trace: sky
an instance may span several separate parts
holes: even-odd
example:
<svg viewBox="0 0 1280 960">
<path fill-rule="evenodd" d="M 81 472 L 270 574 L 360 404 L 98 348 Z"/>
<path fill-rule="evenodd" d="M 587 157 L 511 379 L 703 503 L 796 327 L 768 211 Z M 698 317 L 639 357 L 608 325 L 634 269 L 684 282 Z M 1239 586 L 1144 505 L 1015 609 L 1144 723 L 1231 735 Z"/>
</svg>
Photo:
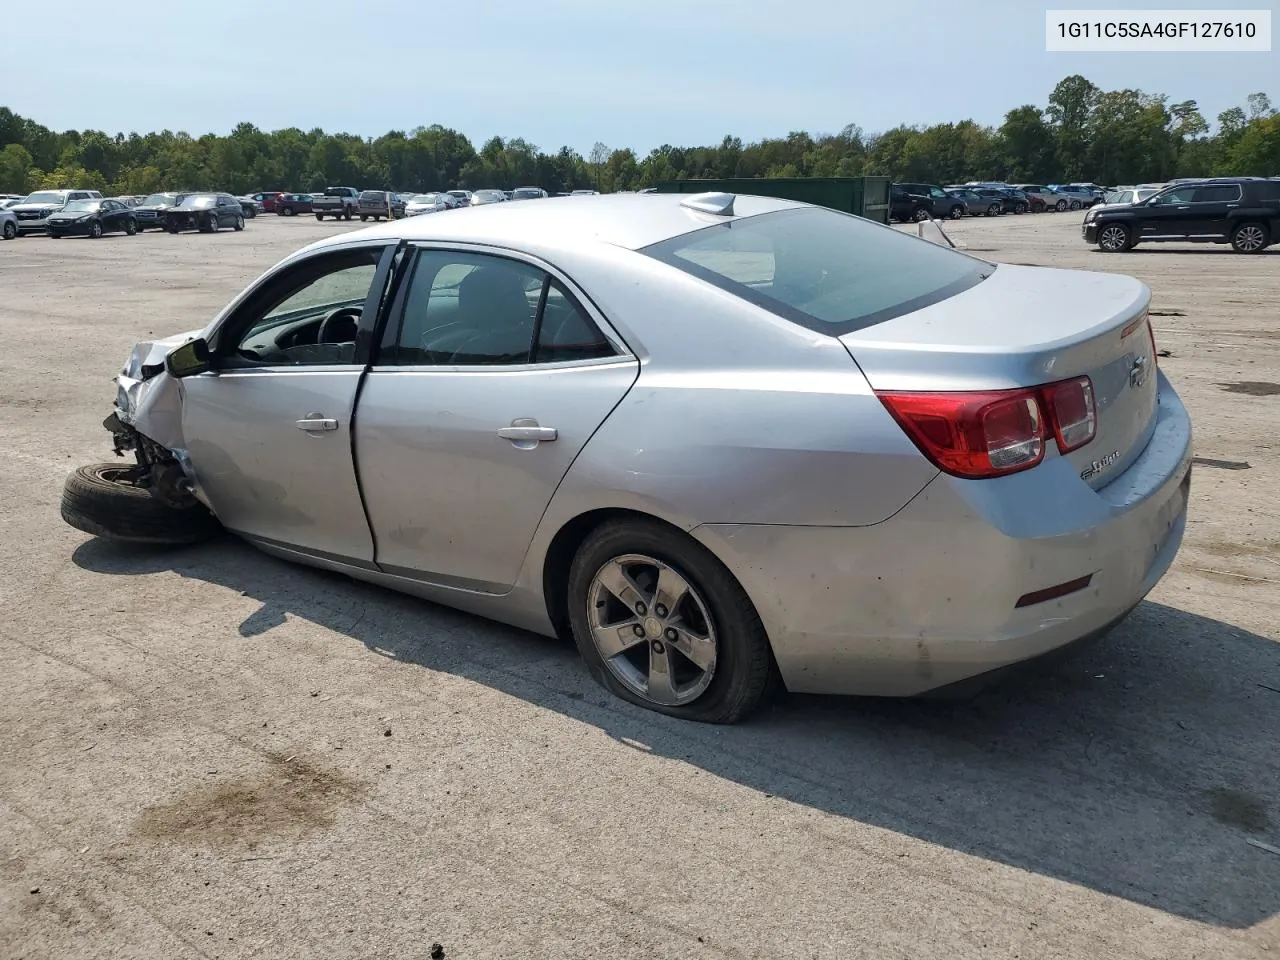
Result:
<svg viewBox="0 0 1280 960">
<path fill-rule="evenodd" d="M 1058 79 L 1079 72 L 1104 89 L 1135 88 L 1168 95 L 1171 103 L 1194 98 L 1208 120 L 1260 89 L 1280 104 L 1280 52 L 1260 53 L 1045 53 L 1045 9 L 1072 5 L 1021 0 L 900 0 L 890 4 L 853 0 L 645 0 L 640 5 L 606 0 L 473 0 L 458 4 L 417 0 L 63 0 L 54 14 L 37 4 L 7 3 L 0 25 L 0 104 L 57 130 L 227 132 L 244 120 L 267 130 L 292 126 L 372 136 L 438 123 L 465 133 L 477 147 L 491 136 L 520 137 L 551 153 L 564 144 L 586 154 L 596 141 L 645 153 L 658 145 L 712 145 L 731 133 L 748 142 L 797 130 L 826 134 L 852 123 L 871 134 L 897 125 L 970 120 L 997 125 L 1009 109 L 1027 103 L 1043 106 Z M 1276 0 L 1244 0 L 1108 4 L 1094 0 L 1090 8 L 1274 9 Z"/>
</svg>

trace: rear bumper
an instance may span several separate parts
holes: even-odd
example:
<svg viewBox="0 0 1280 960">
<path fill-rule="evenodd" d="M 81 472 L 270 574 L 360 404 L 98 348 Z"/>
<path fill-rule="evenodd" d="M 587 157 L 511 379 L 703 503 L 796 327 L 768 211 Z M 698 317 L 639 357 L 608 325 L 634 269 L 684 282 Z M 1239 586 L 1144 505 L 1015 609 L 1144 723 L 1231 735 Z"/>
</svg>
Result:
<svg viewBox="0 0 1280 960">
<path fill-rule="evenodd" d="M 1185 527 L 1190 474 L 1191 426 L 1184 406 L 1162 375 L 1156 428 L 1145 450 L 1124 473 L 1096 492 L 1082 481 L 1067 459 L 1053 458 L 1034 470 L 990 481 L 964 481 L 940 475 L 894 517 L 873 526 L 857 528 L 704 524 L 692 532 L 731 568 L 752 598 L 770 636 L 776 659 L 788 688 L 798 692 L 904 696 L 927 692 L 1045 653 L 1106 629 L 1139 603 L 1167 571 L 1179 548 Z M 1088 587 L 1053 600 L 1017 607 L 1020 597 L 1091 575 Z"/>
</svg>

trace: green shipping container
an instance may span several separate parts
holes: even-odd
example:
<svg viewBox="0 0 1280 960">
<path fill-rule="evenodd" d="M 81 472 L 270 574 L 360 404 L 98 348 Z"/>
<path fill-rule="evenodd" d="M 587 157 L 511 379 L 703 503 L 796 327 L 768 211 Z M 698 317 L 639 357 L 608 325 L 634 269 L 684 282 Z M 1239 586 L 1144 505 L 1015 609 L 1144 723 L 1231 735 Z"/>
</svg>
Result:
<svg viewBox="0 0 1280 960">
<path fill-rule="evenodd" d="M 752 178 L 692 179 L 660 182 L 657 186 L 658 193 L 692 193 L 715 192 L 765 196 L 808 203 L 850 213 L 881 223 L 889 223 L 890 177 L 869 176 L 865 177 L 798 178 Z"/>
</svg>

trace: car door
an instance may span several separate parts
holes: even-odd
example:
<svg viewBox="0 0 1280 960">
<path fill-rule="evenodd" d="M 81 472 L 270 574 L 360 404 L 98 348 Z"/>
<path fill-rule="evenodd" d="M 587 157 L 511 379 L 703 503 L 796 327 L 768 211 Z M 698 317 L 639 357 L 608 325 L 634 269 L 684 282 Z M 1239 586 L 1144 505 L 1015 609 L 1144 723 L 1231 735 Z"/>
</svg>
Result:
<svg viewBox="0 0 1280 960">
<path fill-rule="evenodd" d="M 1227 219 L 1230 211 L 1239 206 L 1242 194 L 1240 184 L 1210 184 L 1197 187 L 1191 199 L 1191 206 L 1187 220 L 1187 236 L 1192 237 L 1224 237 L 1227 232 Z"/>
<path fill-rule="evenodd" d="M 640 365 L 568 280 L 545 265 L 509 254 L 422 248 L 415 251 L 408 281 L 400 286 L 380 352 L 362 387 L 356 421 L 356 458 L 380 570 L 426 582 L 490 593 L 503 593 L 514 583 L 544 510 L 575 457 L 634 382 Z"/>
<path fill-rule="evenodd" d="M 1138 237 L 1183 237 L 1187 236 L 1193 224 L 1194 215 L 1191 203 L 1196 188 L 1191 185 L 1167 191 L 1156 196 L 1143 206 L 1138 216 Z"/>
<path fill-rule="evenodd" d="M 119 218 L 119 211 L 124 206 L 112 200 L 102 200 L 99 207 L 99 219 L 103 232 L 110 232 L 122 229 L 122 224 Z"/>
<path fill-rule="evenodd" d="M 351 424 L 357 390 L 367 363 L 372 332 L 395 247 L 385 242 L 317 252 L 272 274 L 239 301 L 209 336 L 212 371 L 183 379 L 182 429 L 196 484 L 224 526 L 236 533 L 313 556 L 368 566 L 373 562 L 373 547 L 353 465 Z M 319 327 L 330 317 L 322 343 Z"/>
</svg>

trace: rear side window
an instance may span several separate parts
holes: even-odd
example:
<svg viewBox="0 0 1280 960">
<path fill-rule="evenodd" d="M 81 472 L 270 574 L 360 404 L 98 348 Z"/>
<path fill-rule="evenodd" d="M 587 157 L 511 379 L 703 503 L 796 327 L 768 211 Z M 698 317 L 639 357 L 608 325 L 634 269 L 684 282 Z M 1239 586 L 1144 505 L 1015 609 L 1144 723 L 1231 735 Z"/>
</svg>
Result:
<svg viewBox="0 0 1280 960">
<path fill-rule="evenodd" d="M 1241 199 L 1241 190 L 1239 184 L 1225 184 L 1199 187 L 1194 194 L 1194 202 L 1231 202 Z"/>
<path fill-rule="evenodd" d="M 812 330 L 833 336 L 858 330 L 949 298 L 981 282 L 995 269 L 994 265 L 851 215 L 816 208 L 765 214 L 712 226 L 650 246 L 641 251 Z"/>
</svg>

